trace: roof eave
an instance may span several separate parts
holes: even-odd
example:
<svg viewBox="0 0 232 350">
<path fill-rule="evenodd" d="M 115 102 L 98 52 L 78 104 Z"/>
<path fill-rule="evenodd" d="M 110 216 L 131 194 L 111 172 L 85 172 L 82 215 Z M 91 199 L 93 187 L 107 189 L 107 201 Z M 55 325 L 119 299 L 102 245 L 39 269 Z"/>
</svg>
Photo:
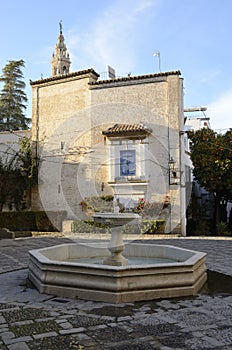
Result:
<svg viewBox="0 0 232 350">
<path fill-rule="evenodd" d="M 179 70 L 175 71 L 165 72 L 150 74 L 135 76 L 125 77 L 108 79 L 106 80 L 101 80 L 94 82 L 90 82 L 89 85 L 93 86 L 97 85 L 106 84 L 112 84 L 118 82 L 132 81 L 145 79 L 149 79 L 162 77 L 166 77 L 172 75 L 181 75 L 181 71 Z"/>
<path fill-rule="evenodd" d="M 95 69 L 90 68 L 90 69 L 74 72 L 63 75 L 58 75 L 47 78 L 34 81 L 31 81 L 30 79 L 30 84 L 31 86 L 41 84 L 48 83 L 46 82 L 58 81 L 64 79 L 81 76 L 81 75 L 92 74 L 96 76 L 97 79 L 100 75 L 93 70 Z"/>
</svg>

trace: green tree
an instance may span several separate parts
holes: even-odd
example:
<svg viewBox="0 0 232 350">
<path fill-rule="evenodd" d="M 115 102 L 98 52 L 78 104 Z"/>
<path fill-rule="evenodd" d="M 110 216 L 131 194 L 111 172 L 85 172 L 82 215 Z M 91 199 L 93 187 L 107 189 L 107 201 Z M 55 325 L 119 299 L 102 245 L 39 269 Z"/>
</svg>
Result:
<svg viewBox="0 0 232 350">
<path fill-rule="evenodd" d="M 190 156 L 194 167 L 193 174 L 200 185 L 208 191 L 212 191 L 215 199 L 215 215 L 216 229 L 220 221 L 220 206 L 222 201 L 225 202 L 232 200 L 232 128 L 224 134 L 218 134 L 212 130 L 207 128 L 203 128 L 196 131 L 189 131 L 188 136 L 190 140 L 190 149 L 191 153 Z"/>
<path fill-rule="evenodd" d="M 24 60 L 19 60 L 17 61 L 11 61 L 2 69 L 3 73 L 0 80 L 3 84 L 2 90 L 0 94 L 0 131 L 4 131 L 21 130 L 28 129 L 28 125 L 31 120 L 25 116 L 27 97 L 24 91 L 26 85 L 23 80 L 23 76 L 22 69 L 24 66 Z"/>
<path fill-rule="evenodd" d="M 37 166 L 33 157 L 29 138 L 24 137 L 20 139 L 20 147 L 18 152 L 13 153 L 12 148 L 5 152 L 5 157 L 0 159 L 0 211 L 2 211 L 4 205 L 10 209 L 14 206 L 16 210 L 21 210 L 25 208 L 25 195 L 28 190 L 37 182 Z"/>
</svg>

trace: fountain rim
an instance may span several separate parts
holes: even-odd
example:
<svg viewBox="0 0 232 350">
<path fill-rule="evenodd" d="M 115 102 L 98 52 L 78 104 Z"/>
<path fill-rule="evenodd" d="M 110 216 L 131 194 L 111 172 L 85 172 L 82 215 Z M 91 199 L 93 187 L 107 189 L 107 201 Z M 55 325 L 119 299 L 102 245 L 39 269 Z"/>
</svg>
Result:
<svg viewBox="0 0 232 350">
<path fill-rule="evenodd" d="M 86 243 L 64 243 L 66 244 L 55 245 L 55 246 L 36 249 L 29 251 L 29 255 L 37 260 L 43 264 L 53 266 L 57 265 L 62 266 L 66 266 L 84 268 L 91 268 L 95 270 L 111 270 L 115 272 L 120 271 L 125 271 L 137 269 L 139 270 L 148 269 L 154 269 L 161 268 L 163 269 L 173 267 L 181 267 L 190 268 L 197 263 L 196 262 L 205 258 L 207 254 L 202 252 L 191 250 L 170 245 L 165 245 L 143 244 L 143 246 L 156 246 L 174 249 L 191 253 L 193 254 L 188 258 L 186 260 L 180 261 L 169 262 L 164 264 L 162 263 L 138 264 L 132 264 L 124 266 L 116 266 L 110 265 L 89 263 L 83 262 L 76 262 L 61 260 L 53 259 L 49 258 L 41 252 L 51 250 L 55 248 L 61 248 L 65 246 L 71 246 L 76 245 L 86 247 Z M 139 243 L 133 243 L 131 244 L 127 244 L 127 247 L 133 245 L 134 247 L 142 245 Z M 104 252 L 108 250 L 107 248 L 99 247 L 95 247 L 97 250 L 102 249 Z M 100 258 L 104 258 L 104 255 L 98 257 Z"/>
</svg>

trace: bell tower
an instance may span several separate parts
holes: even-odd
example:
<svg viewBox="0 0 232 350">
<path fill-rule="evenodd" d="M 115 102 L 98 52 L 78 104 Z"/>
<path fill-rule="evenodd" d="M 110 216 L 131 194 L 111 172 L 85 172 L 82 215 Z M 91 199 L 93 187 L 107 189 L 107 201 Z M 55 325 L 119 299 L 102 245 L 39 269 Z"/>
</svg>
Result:
<svg viewBox="0 0 232 350">
<path fill-rule="evenodd" d="M 52 68 L 52 76 L 54 76 L 68 74 L 69 72 L 71 62 L 67 50 L 62 32 L 62 21 L 60 21 L 59 24 L 60 28 L 60 32 L 56 46 L 56 50 L 55 54 L 53 53 L 51 62 Z"/>
</svg>

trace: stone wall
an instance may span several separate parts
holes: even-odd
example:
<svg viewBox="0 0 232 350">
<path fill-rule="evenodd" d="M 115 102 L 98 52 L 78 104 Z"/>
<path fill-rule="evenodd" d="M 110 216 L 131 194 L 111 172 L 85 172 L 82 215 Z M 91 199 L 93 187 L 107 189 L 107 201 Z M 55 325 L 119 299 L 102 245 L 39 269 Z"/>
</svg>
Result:
<svg viewBox="0 0 232 350">
<path fill-rule="evenodd" d="M 80 118 L 79 111 L 90 107 L 91 103 L 91 96 L 88 87 L 88 83 L 93 80 L 93 76 L 92 72 L 87 74 L 83 74 L 73 77 L 63 77 L 63 79 L 45 79 L 32 84 L 32 139 L 35 140 L 43 141 L 53 135 L 54 131 L 67 121 L 71 118 L 75 117 Z M 82 119 L 78 121 L 82 124 Z"/>
<path fill-rule="evenodd" d="M 41 172 L 43 180 L 40 185 L 42 189 L 42 204 L 50 210 L 66 210 L 70 219 L 83 217 L 80 204 L 81 200 L 85 197 L 113 194 L 113 190 L 109 183 L 108 149 L 106 138 L 102 135 L 102 131 L 115 124 L 132 124 L 143 123 L 152 129 L 152 133 L 149 137 L 149 149 L 147 162 L 148 166 L 147 170 L 149 183 L 147 190 L 148 199 L 160 198 L 169 193 L 171 202 L 175 204 L 173 208 L 173 222 L 180 223 L 180 195 L 179 186 L 170 190 L 168 162 L 170 155 L 175 159 L 177 166 L 180 166 L 180 140 L 179 131 L 181 130 L 183 105 L 182 104 L 182 82 L 179 76 L 179 72 L 145 76 L 138 79 L 132 78 L 118 79 L 101 82 L 96 82 L 96 75 L 91 73 L 56 79 L 49 79 L 33 83 L 33 106 L 32 139 L 39 141 L 37 151 L 41 158 Z M 167 231 L 173 226 L 170 222 Z"/>
</svg>

